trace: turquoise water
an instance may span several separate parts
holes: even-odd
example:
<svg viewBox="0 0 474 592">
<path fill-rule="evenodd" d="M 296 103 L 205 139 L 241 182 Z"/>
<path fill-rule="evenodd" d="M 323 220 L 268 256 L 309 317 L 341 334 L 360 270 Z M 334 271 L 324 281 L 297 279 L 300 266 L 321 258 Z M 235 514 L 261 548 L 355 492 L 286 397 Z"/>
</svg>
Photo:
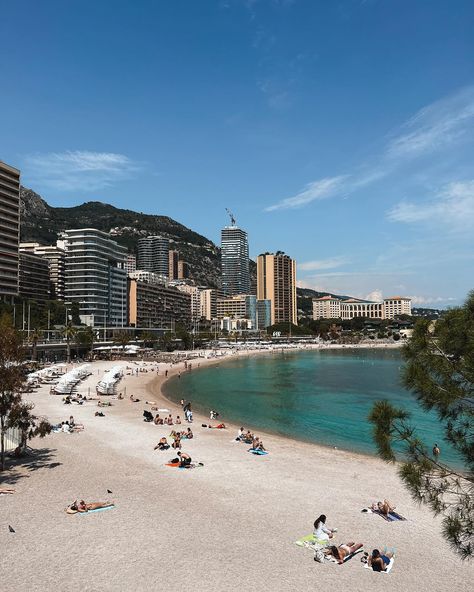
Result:
<svg viewBox="0 0 474 592">
<path fill-rule="evenodd" d="M 441 446 L 443 460 L 458 464 L 454 453 L 443 440 L 439 424 L 434 415 L 421 410 L 413 396 L 400 385 L 400 373 L 403 363 L 400 352 L 392 350 L 327 350 L 266 355 L 236 359 L 219 365 L 185 373 L 170 380 L 166 385 L 166 394 L 176 402 L 182 398 L 192 401 L 194 409 L 208 414 L 211 408 L 220 412 L 220 419 L 298 439 L 370 454 L 377 453 L 371 437 L 371 425 L 366 419 L 375 400 L 384 399 L 411 412 L 413 424 L 417 426 L 418 432 L 430 448 L 435 441 Z"/>
</svg>

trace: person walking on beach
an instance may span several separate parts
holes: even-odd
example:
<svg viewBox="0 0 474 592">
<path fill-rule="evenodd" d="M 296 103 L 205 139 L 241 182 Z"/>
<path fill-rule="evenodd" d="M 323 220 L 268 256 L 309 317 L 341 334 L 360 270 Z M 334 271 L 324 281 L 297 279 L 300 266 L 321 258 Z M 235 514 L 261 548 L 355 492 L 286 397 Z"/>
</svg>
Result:
<svg viewBox="0 0 474 592">
<path fill-rule="evenodd" d="M 440 454 L 440 448 L 439 448 L 437 443 L 435 443 L 432 451 L 434 459 L 437 460 Z"/>
</svg>

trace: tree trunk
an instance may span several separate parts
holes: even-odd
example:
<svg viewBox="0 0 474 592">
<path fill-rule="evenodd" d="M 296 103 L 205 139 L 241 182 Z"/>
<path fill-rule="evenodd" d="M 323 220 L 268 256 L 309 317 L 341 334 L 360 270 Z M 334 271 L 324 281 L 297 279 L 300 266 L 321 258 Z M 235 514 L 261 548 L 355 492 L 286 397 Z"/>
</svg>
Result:
<svg viewBox="0 0 474 592">
<path fill-rule="evenodd" d="M 71 363 L 71 348 L 69 338 L 67 338 L 67 362 L 68 364 Z"/>
<path fill-rule="evenodd" d="M 3 415 L 0 420 L 0 438 L 1 442 L 0 461 L 0 470 L 3 471 L 5 467 L 5 439 L 4 420 Z"/>
</svg>

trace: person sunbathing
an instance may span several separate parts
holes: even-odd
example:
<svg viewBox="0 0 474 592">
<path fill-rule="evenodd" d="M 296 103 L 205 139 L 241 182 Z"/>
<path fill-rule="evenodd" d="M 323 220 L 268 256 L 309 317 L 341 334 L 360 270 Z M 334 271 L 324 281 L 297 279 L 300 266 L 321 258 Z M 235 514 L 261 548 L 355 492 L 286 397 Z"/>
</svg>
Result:
<svg viewBox="0 0 474 592">
<path fill-rule="evenodd" d="M 353 542 L 350 542 L 346 544 L 342 544 L 337 547 L 333 545 L 328 548 L 324 550 L 324 553 L 331 556 L 335 558 L 340 565 L 351 555 L 364 546 L 361 542 L 357 544 Z"/>
<path fill-rule="evenodd" d="M 173 425 L 172 417 L 171 414 L 165 419 L 166 424 L 170 426 Z"/>
<path fill-rule="evenodd" d="M 163 419 L 159 417 L 161 416 L 158 414 L 157 413 L 154 419 L 154 424 L 157 425 L 163 425 Z"/>
<path fill-rule="evenodd" d="M 179 425 L 180 424 L 182 423 L 179 414 L 176 418 L 175 423 Z"/>
<path fill-rule="evenodd" d="M 158 449 L 161 450 L 165 450 L 169 449 L 170 446 L 167 441 L 166 437 L 162 437 L 154 448 L 154 450 Z"/>
<path fill-rule="evenodd" d="M 15 489 L 9 488 L 0 488 L 0 494 L 13 494 L 15 493 Z"/>
<path fill-rule="evenodd" d="M 391 504 L 387 499 L 386 500 L 385 498 L 383 502 L 379 501 L 377 503 L 373 503 L 371 507 L 372 511 L 379 512 L 385 516 L 388 517 L 389 513 L 390 513 L 395 510 L 396 507 Z"/>
<path fill-rule="evenodd" d="M 186 439 L 192 439 L 193 437 L 193 433 L 190 427 L 188 427 L 186 432 L 185 435 Z"/>
<path fill-rule="evenodd" d="M 114 502 L 95 502 L 87 503 L 83 500 L 77 502 L 77 500 L 68 507 L 67 511 L 71 511 L 68 513 L 77 513 L 75 512 L 84 513 L 93 510 L 110 507 L 114 506 Z"/>
<path fill-rule="evenodd" d="M 367 564 L 372 567 L 373 571 L 379 572 L 386 571 L 387 568 L 394 554 L 387 552 L 382 555 L 378 549 L 373 549 L 371 556 L 369 556 L 367 560 Z"/>
<path fill-rule="evenodd" d="M 180 460 L 180 467 L 187 468 L 191 465 L 191 459 L 190 455 L 184 452 L 179 451 L 177 454 Z"/>
</svg>

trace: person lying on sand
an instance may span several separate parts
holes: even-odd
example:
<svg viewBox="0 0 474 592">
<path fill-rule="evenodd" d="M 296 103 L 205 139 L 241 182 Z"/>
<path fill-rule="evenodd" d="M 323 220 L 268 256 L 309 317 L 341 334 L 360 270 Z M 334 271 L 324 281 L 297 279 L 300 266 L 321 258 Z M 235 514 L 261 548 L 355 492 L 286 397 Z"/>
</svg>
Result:
<svg viewBox="0 0 474 592">
<path fill-rule="evenodd" d="M 386 499 L 385 498 L 383 502 L 379 501 L 377 503 L 373 503 L 371 507 L 372 511 L 379 512 L 384 515 L 388 517 L 389 513 L 395 510 L 396 506 L 394 506 Z"/>
<path fill-rule="evenodd" d="M 13 494 L 15 493 L 15 489 L 9 488 L 0 488 L 0 494 Z"/>
<path fill-rule="evenodd" d="M 357 544 L 353 542 L 349 542 L 346 544 L 342 544 L 337 547 L 333 545 L 323 551 L 325 554 L 333 557 L 337 560 L 339 564 L 343 563 L 345 559 L 363 547 L 362 543 Z"/>
<path fill-rule="evenodd" d="M 170 446 L 167 441 L 166 437 L 162 437 L 154 448 L 154 450 L 158 449 L 161 450 L 165 450 L 169 449 Z"/>
<path fill-rule="evenodd" d="M 189 467 L 191 464 L 191 459 L 190 455 L 184 452 L 178 451 L 177 455 L 180 459 L 180 465 L 178 466 L 185 468 Z"/>
<path fill-rule="evenodd" d="M 373 549 L 371 556 L 368 556 L 367 560 L 367 564 L 372 567 L 373 571 L 379 572 L 386 571 L 386 570 L 394 553 L 386 552 L 382 555 L 378 549 Z"/>
<path fill-rule="evenodd" d="M 138 402 L 141 401 L 137 398 L 134 398 L 133 394 L 131 394 L 130 397 L 130 401 L 134 403 L 134 402 Z"/>
<path fill-rule="evenodd" d="M 110 507 L 114 506 L 114 502 L 95 502 L 87 503 L 83 500 L 77 502 L 77 500 L 67 507 L 66 513 L 84 513 L 93 510 Z"/>
</svg>

